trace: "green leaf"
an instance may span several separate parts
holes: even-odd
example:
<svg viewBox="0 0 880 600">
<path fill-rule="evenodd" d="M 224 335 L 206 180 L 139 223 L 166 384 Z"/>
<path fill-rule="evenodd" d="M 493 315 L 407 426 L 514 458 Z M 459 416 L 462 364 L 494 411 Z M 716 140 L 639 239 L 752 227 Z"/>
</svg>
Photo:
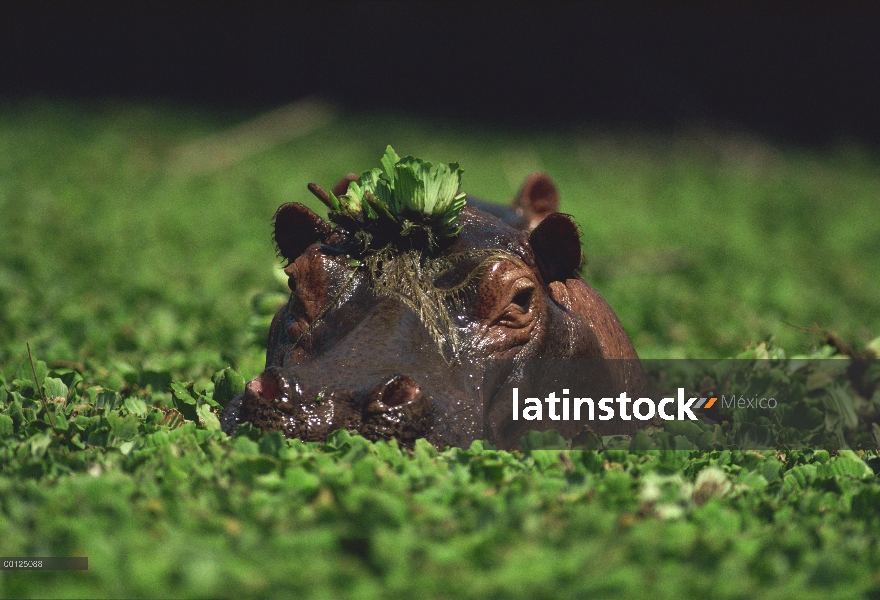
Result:
<svg viewBox="0 0 880 600">
<path fill-rule="evenodd" d="M 769 458 L 761 465 L 760 472 L 763 477 L 770 483 L 774 482 L 780 478 L 780 474 L 784 468 L 784 464 L 774 458 Z"/>
<path fill-rule="evenodd" d="M 459 167 L 458 163 L 449 163 L 448 168 L 442 165 L 438 194 L 438 199 L 442 204 L 443 211 L 447 211 L 450 206 L 453 206 L 453 202 L 460 202 L 463 207 L 465 194 L 459 192 L 462 171 Z"/>
<path fill-rule="evenodd" d="M 852 450 L 841 450 L 836 458 L 831 462 L 831 470 L 834 475 L 843 475 L 858 478 L 872 478 L 874 474 L 871 468 Z"/>
<path fill-rule="evenodd" d="M 329 192 L 328 192 L 331 202 L 332 206 L 332 210 L 339 210 L 340 206 L 339 200 L 335 194 L 331 191 Z"/>
<path fill-rule="evenodd" d="M 520 449 L 525 451 L 530 450 L 557 449 L 568 449 L 568 445 L 565 439 L 555 430 L 548 430 L 543 432 L 535 431 L 529 431 L 519 439 L 519 445 Z"/>
<path fill-rule="evenodd" d="M 396 153 L 390 145 L 388 145 L 384 154 L 381 160 L 384 170 L 389 180 L 392 180 L 395 165 L 400 161 L 400 157 Z"/>
<path fill-rule="evenodd" d="M 367 193 L 374 193 L 381 181 L 385 180 L 387 186 L 387 179 L 383 177 L 382 170 L 378 168 L 375 168 L 364 172 L 360 177 L 357 184 L 355 184 L 356 196 L 362 200 Z M 349 189 L 351 189 L 351 184 L 349 184 Z"/>
<path fill-rule="evenodd" d="M 12 419 L 9 415 L 5 414 L 0 414 L 0 437 L 5 437 L 13 435 L 13 426 L 14 424 Z"/>
<path fill-rule="evenodd" d="M 852 501 L 852 511 L 855 516 L 862 519 L 878 519 L 877 507 L 880 506 L 880 488 L 874 487 L 866 487 L 853 496 Z"/>
<path fill-rule="evenodd" d="M 301 468 L 293 468 L 287 470 L 284 477 L 284 482 L 286 486 L 298 492 L 304 496 L 306 500 L 310 500 L 319 492 L 321 481 L 319 477 Z"/>
<path fill-rule="evenodd" d="M 388 200 L 372 194 L 367 194 L 364 199 L 375 218 L 383 218 L 389 221 L 396 221 L 396 217 L 389 210 Z M 376 190 L 385 193 L 390 194 L 390 189 L 384 183 Z"/>
<path fill-rule="evenodd" d="M 647 450 L 651 449 L 653 445 L 651 438 L 643 431 L 637 431 L 632 438 L 629 449 L 630 451 Z"/>
<path fill-rule="evenodd" d="M 674 420 L 672 421 L 664 421 L 664 429 L 674 436 L 679 435 L 691 440 L 696 440 L 702 432 L 700 425 L 692 421 L 682 421 Z"/>
<path fill-rule="evenodd" d="M 137 379 L 138 385 L 143 388 L 150 386 L 153 391 L 163 391 L 167 389 L 172 379 L 171 374 L 167 371 L 144 370 L 138 374 Z"/>
<path fill-rule="evenodd" d="M 131 413 L 138 416 L 144 416 L 147 412 L 147 406 L 143 399 L 133 396 L 125 399 L 124 404 L 125 408 Z"/>
<path fill-rule="evenodd" d="M 817 473 L 817 469 L 816 465 L 810 464 L 799 465 L 789 470 L 787 474 L 784 477 L 785 480 L 790 480 L 802 489 L 806 489 L 816 479 Z"/>
<path fill-rule="evenodd" d="M 286 450 L 287 446 L 286 438 L 284 436 L 280 431 L 273 431 L 275 432 L 265 434 L 261 437 L 258 443 L 260 453 L 269 455 L 278 458 L 282 458 L 284 450 Z"/>
<path fill-rule="evenodd" d="M 178 382 L 172 382 L 170 385 L 174 400 L 174 404 L 178 411 L 183 415 L 185 419 L 192 421 L 198 421 L 198 416 L 196 411 L 197 403 L 196 399 L 191 395 L 183 385 Z"/>
<path fill-rule="evenodd" d="M 101 389 L 97 388 L 101 391 L 97 392 L 95 399 L 95 407 L 107 410 L 111 410 L 119 408 L 121 399 L 118 393 L 112 390 Z"/>
<path fill-rule="evenodd" d="M 225 368 L 215 374 L 213 378 L 214 388 L 212 398 L 225 408 L 228 403 L 235 397 L 244 391 L 246 383 L 243 377 L 231 368 Z"/>
<path fill-rule="evenodd" d="M 401 163 L 394 167 L 394 203 L 391 211 L 396 214 L 402 214 L 404 210 L 426 213 L 426 197 L 425 182 L 415 171 L 412 164 Z"/>
<path fill-rule="evenodd" d="M 196 412 L 198 416 L 199 423 L 207 429 L 212 430 L 219 430 L 221 426 L 218 418 L 214 412 L 211 409 L 210 405 L 203 403 L 196 408 Z"/>
<path fill-rule="evenodd" d="M 858 420 L 852 396 L 845 391 L 840 384 L 836 384 L 827 388 L 827 395 L 823 398 L 823 402 L 828 412 L 826 420 L 831 430 L 833 427 L 833 417 L 835 414 L 844 427 L 848 429 L 856 428 Z"/>
<path fill-rule="evenodd" d="M 45 455 L 46 452 L 52 441 L 52 435 L 50 431 L 44 431 L 44 432 L 33 436 L 28 440 L 28 444 L 32 456 L 39 458 Z"/>
<path fill-rule="evenodd" d="M 128 441 L 132 440 L 137 434 L 140 420 L 136 414 L 129 414 L 123 417 L 116 411 L 107 414 L 107 421 L 110 425 L 110 432 L 123 440 Z"/>
<path fill-rule="evenodd" d="M 363 198 L 362 206 L 365 219 L 372 221 L 378 219 L 378 214 L 374 207 L 378 205 L 378 198 L 370 192 L 366 192 Z"/>
<path fill-rule="evenodd" d="M 43 389 L 47 399 L 58 398 L 58 397 L 66 399 L 69 392 L 68 388 L 61 379 L 50 377 L 46 377 L 43 384 Z"/>
<path fill-rule="evenodd" d="M 56 409 L 52 414 L 52 424 L 54 424 L 54 428 L 57 432 L 66 431 L 68 430 L 70 424 L 65 414 L 60 410 Z"/>
<path fill-rule="evenodd" d="M 16 375 L 16 379 L 31 381 L 33 377 L 30 362 L 26 360 L 27 361 L 22 362 Z M 36 373 L 38 381 L 44 381 L 48 374 L 49 370 L 45 361 L 37 360 L 34 363 L 34 369 Z"/>
<path fill-rule="evenodd" d="M 60 379 L 66 384 L 69 389 L 75 388 L 78 384 L 82 382 L 83 378 L 81 374 L 75 370 L 70 368 L 53 368 L 51 372 L 52 374 Z"/>
</svg>

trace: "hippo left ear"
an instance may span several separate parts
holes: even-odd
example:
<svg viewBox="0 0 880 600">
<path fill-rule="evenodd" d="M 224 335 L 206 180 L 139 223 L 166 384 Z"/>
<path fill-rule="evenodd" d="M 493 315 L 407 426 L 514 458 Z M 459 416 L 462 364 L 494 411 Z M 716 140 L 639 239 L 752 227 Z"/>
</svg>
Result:
<svg viewBox="0 0 880 600">
<path fill-rule="evenodd" d="M 557 186 L 550 176 L 542 172 L 534 172 L 526 178 L 518 194 L 512 203 L 514 208 L 524 217 L 526 230 L 530 231 L 536 228 L 545 218 L 554 213 L 558 212 L 560 203 L 560 196 Z"/>
<path fill-rule="evenodd" d="M 280 255 L 291 262 L 299 256 L 311 245 L 326 240 L 332 230 L 331 226 L 322 218 L 305 206 L 299 203 L 288 203 L 281 206 L 277 211 L 274 218 L 274 238 Z"/>
<path fill-rule="evenodd" d="M 580 266 L 582 256 L 579 231 L 577 226 L 570 216 L 558 212 L 543 219 L 531 233 L 529 239 L 539 270 L 545 283 L 549 284 L 554 281 L 563 281 L 576 276 Z"/>
</svg>

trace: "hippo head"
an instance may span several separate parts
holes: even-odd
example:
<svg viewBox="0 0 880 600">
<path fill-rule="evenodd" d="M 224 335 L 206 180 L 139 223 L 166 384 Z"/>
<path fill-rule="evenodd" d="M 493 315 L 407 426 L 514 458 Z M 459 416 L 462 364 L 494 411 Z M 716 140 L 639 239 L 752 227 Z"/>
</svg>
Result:
<svg viewBox="0 0 880 600">
<path fill-rule="evenodd" d="M 353 430 L 371 439 L 395 438 L 406 446 L 423 436 L 436 446 L 466 446 L 483 435 L 484 404 L 483 375 L 487 362 L 502 359 L 513 365 L 530 358 L 638 358 L 614 313 L 597 292 L 576 276 L 582 260 L 579 232 L 571 217 L 556 213 L 545 217 L 529 232 L 514 228 L 495 216 L 468 205 L 459 215 L 459 235 L 433 254 L 389 249 L 357 258 L 355 234 L 332 225 L 300 203 L 281 205 L 275 216 L 275 242 L 287 265 L 291 298 L 275 315 L 270 331 L 266 367 L 227 408 L 222 419 L 227 433 L 246 420 L 263 430 L 281 430 L 287 437 L 322 441 L 335 429 Z"/>
</svg>

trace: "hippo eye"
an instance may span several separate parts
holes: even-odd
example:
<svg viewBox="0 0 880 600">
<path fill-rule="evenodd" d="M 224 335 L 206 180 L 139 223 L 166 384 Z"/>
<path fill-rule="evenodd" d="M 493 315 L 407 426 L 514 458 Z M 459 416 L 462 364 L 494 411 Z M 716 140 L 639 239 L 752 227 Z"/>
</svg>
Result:
<svg viewBox="0 0 880 600">
<path fill-rule="evenodd" d="M 535 287 L 527 287 L 516 292 L 511 299 L 495 322 L 495 324 L 507 327 L 518 328 L 526 327 L 532 320 L 530 311 Z"/>
<path fill-rule="evenodd" d="M 527 288 L 517 293 L 511 301 L 511 304 L 519 307 L 524 312 L 528 312 L 530 306 L 534 288 Z"/>
</svg>

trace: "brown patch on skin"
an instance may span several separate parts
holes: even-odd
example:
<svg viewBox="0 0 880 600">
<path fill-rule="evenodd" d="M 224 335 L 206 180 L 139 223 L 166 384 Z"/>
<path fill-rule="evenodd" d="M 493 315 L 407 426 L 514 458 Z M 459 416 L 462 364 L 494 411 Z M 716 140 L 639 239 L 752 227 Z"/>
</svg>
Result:
<svg viewBox="0 0 880 600">
<path fill-rule="evenodd" d="M 330 299 L 330 289 L 341 282 L 333 281 L 333 275 L 338 274 L 339 268 L 334 268 L 339 261 L 336 256 L 329 256 L 323 252 L 320 246 L 313 245 L 283 270 L 289 277 L 288 284 L 296 301 L 291 303 L 288 310 L 293 314 L 302 315 L 308 322 L 312 322 L 326 306 Z"/>
</svg>

